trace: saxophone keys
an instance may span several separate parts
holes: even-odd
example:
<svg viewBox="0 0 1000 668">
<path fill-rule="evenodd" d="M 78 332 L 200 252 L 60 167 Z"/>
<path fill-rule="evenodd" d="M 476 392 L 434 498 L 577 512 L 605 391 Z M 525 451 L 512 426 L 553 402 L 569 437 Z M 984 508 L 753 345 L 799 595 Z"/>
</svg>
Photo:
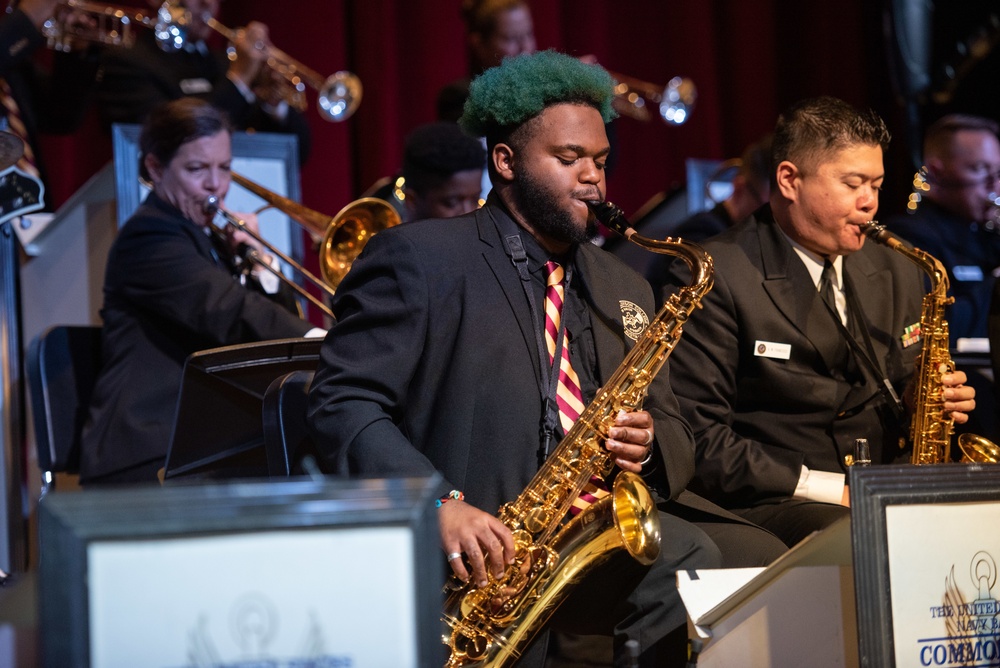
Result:
<svg viewBox="0 0 1000 668">
<path fill-rule="evenodd" d="M 551 519 L 551 512 L 546 506 L 537 506 L 530 510 L 524 519 L 524 526 L 527 531 L 533 534 L 541 531 L 547 527 Z"/>
</svg>

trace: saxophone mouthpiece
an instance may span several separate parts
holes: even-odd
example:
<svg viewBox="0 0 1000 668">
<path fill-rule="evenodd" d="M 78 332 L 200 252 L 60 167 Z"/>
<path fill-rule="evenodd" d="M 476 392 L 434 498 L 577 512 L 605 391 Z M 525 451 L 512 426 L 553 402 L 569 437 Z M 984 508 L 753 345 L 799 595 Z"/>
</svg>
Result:
<svg viewBox="0 0 1000 668">
<path fill-rule="evenodd" d="M 871 235 L 879 229 L 884 229 L 884 226 L 880 225 L 877 220 L 871 220 L 858 224 L 858 226 L 865 234 Z"/>
<path fill-rule="evenodd" d="M 621 209 L 609 201 L 606 200 L 601 202 L 588 201 L 587 204 L 593 212 L 600 223 L 612 230 L 628 238 L 637 232 L 631 226 Z"/>
<path fill-rule="evenodd" d="M 876 241 L 884 243 L 888 235 L 890 234 L 883 225 L 879 224 L 878 220 L 871 220 L 866 222 L 857 224 L 863 234 Z"/>
<path fill-rule="evenodd" d="M 912 249 L 914 247 L 908 241 L 891 232 L 883 225 L 876 220 L 872 220 L 858 225 L 864 234 L 873 240 L 881 244 L 892 247 L 899 245 Z"/>
</svg>

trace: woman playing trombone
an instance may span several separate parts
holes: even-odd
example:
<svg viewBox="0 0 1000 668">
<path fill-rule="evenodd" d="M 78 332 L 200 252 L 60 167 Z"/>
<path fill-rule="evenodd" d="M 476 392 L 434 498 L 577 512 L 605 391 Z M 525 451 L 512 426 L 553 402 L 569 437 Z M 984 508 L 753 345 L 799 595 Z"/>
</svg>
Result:
<svg viewBox="0 0 1000 668">
<path fill-rule="evenodd" d="M 261 253 L 260 242 L 243 232 L 218 234 L 204 205 L 211 196 L 223 200 L 230 185 L 231 133 L 225 114 L 204 102 L 186 97 L 153 110 L 140 136 L 140 171 L 152 184 L 152 192 L 121 230 L 109 254 L 104 287 L 102 369 L 95 388 L 81 446 L 81 480 L 83 484 L 154 481 L 167 453 L 184 359 L 195 351 L 233 344 L 325 333 L 296 316 L 287 288 L 272 274 L 257 269 L 245 273 L 237 249 L 249 247 Z M 278 285 L 266 285 L 270 278 Z"/>
</svg>

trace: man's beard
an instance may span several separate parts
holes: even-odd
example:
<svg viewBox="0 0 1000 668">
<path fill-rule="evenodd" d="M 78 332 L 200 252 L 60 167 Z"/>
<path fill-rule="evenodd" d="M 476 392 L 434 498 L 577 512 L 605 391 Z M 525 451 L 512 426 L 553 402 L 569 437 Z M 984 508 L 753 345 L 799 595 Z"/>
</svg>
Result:
<svg viewBox="0 0 1000 668">
<path fill-rule="evenodd" d="M 558 195 L 546 189 L 542 181 L 536 178 L 526 169 L 516 175 L 519 187 L 519 200 L 521 211 L 531 226 L 540 232 L 558 241 L 577 244 L 588 242 L 598 235 L 598 225 L 594 216 L 589 216 L 586 225 L 582 228 L 576 223 L 572 212 L 565 208 L 560 207 Z"/>
</svg>

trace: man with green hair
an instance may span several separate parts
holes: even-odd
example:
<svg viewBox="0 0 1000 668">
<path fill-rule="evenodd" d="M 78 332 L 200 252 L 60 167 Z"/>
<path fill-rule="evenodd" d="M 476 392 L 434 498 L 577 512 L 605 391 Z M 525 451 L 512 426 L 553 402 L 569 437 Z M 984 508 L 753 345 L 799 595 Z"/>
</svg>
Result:
<svg viewBox="0 0 1000 668">
<path fill-rule="evenodd" d="M 652 289 L 641 277 L 615 257 L 589 242 L 597 228 L 588 204 L 605 199 L 605 164 L 609 147 L 604 124 L 611 119 L 612 80 L 603 69 L 552 51 L 511 58 L 474 80 L 461 123 L 469 134 L 486 137 L 492 189 L 485 206 L 468 215 L 395 227 L 374 237 L 340 286 L 332 304 L 338 321 L 326 340 L 310 394 L 309 420 L 320 448 L 334 469 L 353 476 L 410 476 L 440 473 L 444 479 L 438 511 L 442 551 L 455 577 L 482 585 L 514 560 L 512 532 L 494 515 L 500 506 L 517 498 L 564 435 L 567 416 L 582 409 L 614 372 L 654 314 Z M 724 563 L 714 535 L 677 516 L 677 508 L 693 496 L 683 491 L 694 470 L 693 434 L 679 412 L 664 369 L 655 379 L 643 410 L 620 414 L 605 443 L 616 469 L 643 475 L 658 500 L 663 539 L 658 559 L 644 567 L 621 549 L 576 586 L 550 622 L 556 628 L 614 637 L 615 665 L 632 665 L 628 648 L 639 647 L 639 666 L 682 664 L 684 650 L 667 639 L 687 618 L 674 583 L 677 569 L 715 568 Z M 750 525 L 731 524 L 765 539 L 756 545 L 762 563 L 781 553 L 782 545 L 771 536 Z M 548 295 L 559 274 L 563 275 L 559 324 L 551 318 Z M 543 634 L 518 665 L 538 665 L 546 649 Z M 565 350 L 569 365 L 552 364 Z"/>
</svg>

